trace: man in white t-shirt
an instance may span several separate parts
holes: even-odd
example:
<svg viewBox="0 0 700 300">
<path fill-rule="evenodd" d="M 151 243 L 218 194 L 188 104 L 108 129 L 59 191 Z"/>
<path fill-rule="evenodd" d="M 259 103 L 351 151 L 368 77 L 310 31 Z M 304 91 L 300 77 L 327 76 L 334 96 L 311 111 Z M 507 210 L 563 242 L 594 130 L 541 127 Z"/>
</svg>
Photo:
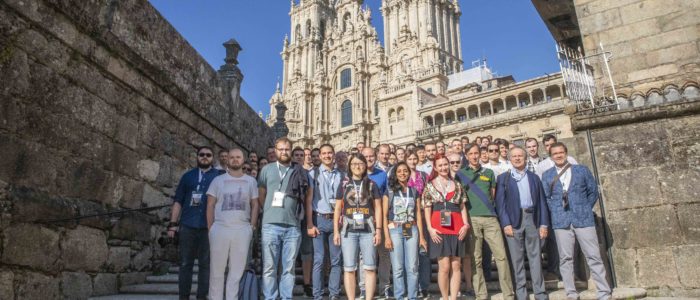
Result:
<svg viewBox="0 0 700 300">
<path fill-rule="evenodd" d="M 225 288 L 226 299 L 238 299 L 239 283 L 245 269 L 253 233 L 257 224 L 259 208 L 257 181 L 252 177 L 245 174 L 242 169 L 245 161 L 243 152 L 239 149 L 231 149 L 228 154 L 228 172 L 219 176 L 212 181 L 207 192 L 208 198 L 206 215 L 209 232 L 211 262 L 209 296 L 215 300 L 223 299 L 225 272 L 228 260 L 229 270 Z"/>
</svg>

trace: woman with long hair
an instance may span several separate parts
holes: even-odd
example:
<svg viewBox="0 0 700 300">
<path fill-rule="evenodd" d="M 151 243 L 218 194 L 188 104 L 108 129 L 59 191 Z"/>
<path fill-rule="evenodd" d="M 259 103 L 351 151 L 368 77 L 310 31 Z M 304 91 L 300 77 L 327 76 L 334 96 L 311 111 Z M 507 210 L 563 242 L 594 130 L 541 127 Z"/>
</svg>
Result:
<svg viewBox="0 0 700 300">
<path fill-rule="evenodd" d="M 465 241 L 469 228 L 466 204 L 467 197 L 460 183 L 451 177 L 448 158 L 437 154 L 433 162 L 434 166 L 432 173 L 422 195 L 422 201 L 428 230 L 430 237 L 430 256 L 437 259 L 439 267 L 438 276 L 438 283 L 443 300 L 456 300 L 458 295 L 461 275 L 461 259 L 466 256 L 466 245 Z"/>
<path fill-rule="evenodd" d="M 362 254 L 363 260 L 362 268 L 365 273 L 365 295 L 368 300 L 373 298 L 376 286 L 376 248 L 382 241 L 382 212 L 381 195 L 377 186 L 367 175 L 367 160 L 360 154 L 353 154 L 348 161 L 349 174 L 343 181 L 337 193 L 334 217 L 334 243 L 341 246 L 344 266 L 344 285 L 348 299 L 355 299 L 356 287 L 356 275 L 358 251 Z"/>
<path fill-rule="evenodd" d="M 428 289 L 431 282 L 432 272 L 432 263 L 429 254 L 429 247 L 421 246 L 419 258 L 419 286 L 420 290 L 419 294 L 420 298 L 428 298 Z M 416 169 L 416 167 L 419 161 L 417 153 L 414 151 L 406 151 L 405 158 L 406 158 L 406 162 L 411 171 L 408 183 L 408 186 L 416 190 L 417 194 L 420 196 L 423 192 L 429 176 L 423 172 Z M 426 238 L 429 238 L 426 225 L 430 220 L 422 217 L 423 221 L 422 229 Z"/>
<path fill-rule="evenodd" d="M 389 189 L 383 197 L 383 213 L 385 241 L 385 248 L 390 251 L 393 278 L 394 298 L 416 300 L 418 295 L 419 245 L 427 249 L 427 244 L 424 237 L 423 226 L 419 196 L 415 189 L 407 186 L 411 171 L 406 162 L 400 162 L 390 171 L 389 182 Z"/>
</svg>

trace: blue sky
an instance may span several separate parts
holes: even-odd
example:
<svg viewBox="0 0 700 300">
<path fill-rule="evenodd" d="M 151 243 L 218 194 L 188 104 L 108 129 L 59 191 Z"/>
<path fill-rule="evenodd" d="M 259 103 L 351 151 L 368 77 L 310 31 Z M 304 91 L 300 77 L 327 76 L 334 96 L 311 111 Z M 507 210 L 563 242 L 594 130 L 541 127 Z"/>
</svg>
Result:
<svg viewBox="0 0 700 300">
<path fill-rule="evenodd" d="M 283 65 L 280 57 L 284 36 L 289 33 L 289 0 L 210 0 L 206 1 L 184 0 L 149 0 L 160 12 L 210 64 L 213 68 L 218 69 L 223 63 L 225 51 L 221 43 L 233 37 L 241 43 L 243 50 L 239 56 L 240 66 L 244 74 L 241 94 L 254 109 L 267 115 L 269 111 L 268 101 L 275 89 L 277 80 L 281 75 Z M 501 75 L 512 75 L 519 81 L 559 71 L 553 40 L 530 0 L 459 0 L 463 13 L 461 17 L 462 50 L 466 68 L 475 60 L 485 56 L 491 69 Z M 373 22 L 379 34 L 383 39 L 381 14 L 379 10 L 382 0 L 366 0 L 365 4 L 373 9 Z"/>
</svg>

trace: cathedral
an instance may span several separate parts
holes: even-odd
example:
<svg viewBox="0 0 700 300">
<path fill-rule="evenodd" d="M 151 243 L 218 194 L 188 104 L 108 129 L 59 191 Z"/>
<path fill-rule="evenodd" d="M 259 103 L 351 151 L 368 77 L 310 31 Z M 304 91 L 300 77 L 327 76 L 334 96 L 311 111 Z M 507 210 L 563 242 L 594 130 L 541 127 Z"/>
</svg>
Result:
<svg viewBox="0 0 700 300">
<path fill-rule="evenodd" d="M 512 112 L 542 103 L 553 103 L 564 98 L 563 83 L 560 75 L 555 74 L 517 84 L 511 76 L 496 77 L 483 61 L 465 71 L 461 48 L 460 20 L 461 10 L 457 0 L 382 0 L 381 12 L 383 18 L 384 46 L 380 41 L 377 31 L 371 24 L 372 14 L 368 7 L 363 6 L 363 0 L 290 0 L 291 33 L 285 37 L 282 51 L 283 69 L 282 83 L 270 99 L 271 113 L 266 120 L 270 126 L 274 123 L 277 103 L 282 102 L 287 106 L 286 120 L 289 131 L 288 137 L 300 146 L 316 146 L 328 142 L 345 150 L 361 141 L 373 145 L 381 142 L 401 145 L 433 139 L 475 135 L 493 132 L 514 140 L 527 135 L 538 137 L 545 133 L 539 127 L 565 136 L 571 132 L 568 117 L 556 121 L 560 126 L 552 126 L 550 117 L 563 114 L 563 105 L 550 105 L 534 114 L 545 118 L 529 118 L 524 122 L 503 122 L 503 118 L 483 118 L 480 126 L 472 121 L 486 116 L 495 117 L 499 112 L 514 116 Z M 498 119 L 498 124 L 482 123 Z"/>
</svg>

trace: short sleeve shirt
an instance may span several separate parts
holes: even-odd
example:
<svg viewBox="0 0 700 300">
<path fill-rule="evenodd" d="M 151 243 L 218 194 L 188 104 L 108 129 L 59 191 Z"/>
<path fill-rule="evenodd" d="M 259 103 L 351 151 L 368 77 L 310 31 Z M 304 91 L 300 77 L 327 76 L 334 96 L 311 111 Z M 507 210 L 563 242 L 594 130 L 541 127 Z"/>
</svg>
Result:
<svg viewBox="0 0 700 300">
<path fill-rule="evenodd" d="M 470 187 L 467 181 L 474 182 L 474 184 L 494 207 L 496 206 L 491 195 L 491 189 L 495 187 L 495 176 L 493 171 L 487 168 L 481 167 L 477 170 L 472 169 L 470 166 L 466 168 L 462 169 L 457 173 L 457 178 L 463 183 L 463 187 L 467 190 L 469 215 L 472 216 L 496 216 L 486 205 L 482 200 Z"/>
<path fill-rule="evenodd" d="M 360 212 L 364 214 L 366 219 L 374 215 L 374 200 L 382 197 L 377 184 L 365 179 L 362 185 L 362 190 L 366 189 L 364 186 L 369 184 L 369 194 L 372 197 L 357 197 L 357 190 L 360 190 L 360 181 L 358 181 L 347 179 L 338 190 L 336 197 L 338 199 L 342 199 L 344 212 L 342 213 L 347 217 L 352 218 L 353 213 Z"/>
<path fill-rule="evenodd" d="M 407 190 L 401 191 L 392 191 L 388 190 L 385 194 L 388 198 L 389 203 L 388 207 L 387 220 L 389 221 L 401 223 L 412 222 L 416 221 L 416 201 L 418 198 L 418 192 L 413 188 L 409 187 Z"/>
<path fill-rule="evenodd" d="M 254 178 L 248 175 L 244 175 L 240 177 L 234 177 L 227 173 L 215 178 L 210 185 L 206 194 L 216 198 L 214 214 L 214 223 L 225 226 L 230 226 L 250 224 L 251 210 L 251 199 L 258 199 L 258 191 L 256 182 Z"/>
<path fill-rule="evenodd" d="M 275 163 L 269 163 L 263 168 L 258 176 L 258 188 L 266 188 L 266 195 L 263 207 L 263 215 L 262 224 L 281 224 L 291 226 L 298 226 L 298 221 L 296 213 L 298 202 L 295 198 L 285 195 L 282 207 L 272 207 L 275 192 L 285 192 L 292 172 L 291 166 L 286 167 Z"/>
<path fill-rule="evenodd" d="M 445 197 L 432 182 L 428 182 L 426 185 L 422 195 L 422 201 L 423 207 L 431 207 L 437 203 L 445 203 Z M 462 184 L 457 181 L 452 181 L 453 184 L 455 184 L 455 194 L 448 202 L 458 205 L 466 201 L 467 197 L 463 190 Z"/>
</svg>

